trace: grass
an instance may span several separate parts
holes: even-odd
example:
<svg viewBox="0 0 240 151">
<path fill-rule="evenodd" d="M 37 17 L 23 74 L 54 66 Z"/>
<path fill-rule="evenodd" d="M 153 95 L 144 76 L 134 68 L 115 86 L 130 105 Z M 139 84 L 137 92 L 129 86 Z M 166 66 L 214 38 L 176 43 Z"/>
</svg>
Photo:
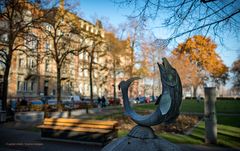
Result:
<svg viewBox="0 0 240 151">
<path fill-rule="evenodd" d="M 228 100 L 224 101 L 217 101 L 216 104 L 216 109 L 217 113 L 227 113 L 236 114 L 240 114 L 240 101 L 232 100 Z M 198 102 L 194 100 L 183 100 L 182 103 L 181 108 L 181 112 L 192 112 L 203 113 L 204 111 L 204 101 Z M 154 110 L 156 109 L 156 105 L 152 104 L 148 104 L 144 105 L 138 105 L 134 106 L 134 109 L 138 111 L 143 110 Z"/>
<path fill-rule="evenodd" d="M 216 112 L 219 113 L 227 113 L 236 114 L 240 114 L 240 109 L 239 111 L 240 105 L 240 101 L 232 100 L 221 100 L 217 101 L 216 102 Z M 198 102 L 194 100 L 183 100 L 181 108 L 182 113 L 183 112 L 196 112 L 203 113 L 204 111 L 204 101 Z"/>
<path fill-rule="evenodd" d="M 218 127 L 217 145 L 226 147 L 239 148 L 240 146 L 240 116 L 238 115 L 231 115 L 234 114 L 240 114 L 240 101 L 232 100 L 225 100 L 221 101 L 217 101 L 216 104 L 216 109 L 217 113 L 225 113 L 223 114 L 218 114 L 217 117 L 217 123 L 218 121 L 217 129 Z M 175 143 L 194 144 L 205 144 L 205 128 L 204 121 L 201 121 L 199 125 L 194 129 L 190 135 L 176 134 L 164 132 L 165 133 L 160 133 L 156 132 L 156 134 L 170 141 Z M 181 112 L 186 112 L 203 113 L 204 111 L 204 101 L 198 102 L 194 100 L 183 100 L 181 108 Z M 151 110 L 155 110 L 156 106 L 153 104 L 146 104 L 144 105 L 138 105 L 134 106 L 134 110 L 138 111 Z M 123 137 L 124 136 L 129 132 L 120 130 L 119 133 L 119 137 Z"/>
<path fill-rule="evenodd" d="M 193 130 L 192 134 L 188 135 L 179 134 L 169 133 L 166 132 L 162 133 L 155 132 L 157 135 L 165 139 L 174 143 L 187 144 L 193 144 L 204 145 L 205 143 L 205 128 L 204 121 L 201 121 L 199 125 Z M 240 141 L 240 128 L 229 126 L 218 124 L 217 127 L 218 128 L 217 143 L 218 146 L 228 147 L 235 148 L 239 148 L 240 146 L 239 139 Z M 128 131 L 124 130 L 119 130 L 118 135 L 119 137 L 123 137 L 127 135 L 128 133 Z"/>
<path fill-rule="evenodd" d="M 236 116 L 222 115 L 217 115 L 217 123 L 222 125 L 226 125 L 236 127 L 240 127 L 240 116 Z"/>
</svg>

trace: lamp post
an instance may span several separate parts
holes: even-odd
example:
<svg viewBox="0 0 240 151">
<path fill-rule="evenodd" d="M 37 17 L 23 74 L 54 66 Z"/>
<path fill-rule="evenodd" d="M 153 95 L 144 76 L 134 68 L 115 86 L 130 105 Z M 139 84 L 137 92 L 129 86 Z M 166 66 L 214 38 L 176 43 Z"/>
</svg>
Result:
<svg viewBox="0 0 240 151">
<path fill-rule="evenodd" d="M 116 105 L 116 88 L 115 83 L 111 86 L 113 86 L 113 104 Z"/>
</svg>

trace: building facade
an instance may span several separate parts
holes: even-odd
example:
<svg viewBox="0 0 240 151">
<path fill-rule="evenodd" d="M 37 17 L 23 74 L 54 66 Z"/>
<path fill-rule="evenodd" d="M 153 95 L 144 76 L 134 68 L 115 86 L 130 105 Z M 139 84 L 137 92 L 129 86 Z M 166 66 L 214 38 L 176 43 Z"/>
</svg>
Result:
<svg viewBox="0 0 240 151">
<path fill-rule="evenodd" d="M 103 69 L 107 62 L 104 53 L 104 34 L 105 32 L 102 27 L 100 20 L 93 24 L 79 17 L 65 9 L 64 8 L 64 1 L 62 0 L 58 8 L 47 17 L 50 17 L 41 23 L 38 28 L 32 28 L 30 33 L 25 37 L 25 41 L 19 41 L 26 46 L 20 49 L 26 49 L 26 51 L 16 51 L 13 55 L 9 76 L 8 95 L 8 99 L 13 99 L 25 97 L 31 99 L 39 98 L 42 96 L 56 96 L 57 86 L 57 64 L 52 55 L 47 55 L 53 52 L 50 51 L 58 50 L 60 56 L 68 54 L 62 62 L 61 71 L 61 90 L 62 96 L 79 95 L 83 97 L 87 97 L 90 96 L 90 80 L 89 75 L 92 74 L 92 79 L 93 95 L 96 96 L 104 95 L 107 82 L 106 83 L 105 71 Z M 49 35 L 49 33 L 53 33 L 56 26 L 51 26 L 51 19 L 57 23 L 61 22 L 62 28 L 57 29 L 56 33 L 60 43 L 57 49 L 56 45 Z M 34 13 L 31 9 L 26 11 L 27 16 L 31 21 L 31 15 Z M 46 13 L 46 10 L 36 10 L 40 13 Z M 0 78 L 2 77 L 4 69 L 2 69 Z M 68 51 L 72 51 L 72 53 L 65 53 Z M 73 31 L 72 26 L 74 26 L 75 31 Z M 90 72 L 90 66 L 90 62 L 92 67 Z M 58 37 L 68 37 L 66 38 L 60 38 Z M 81 48 L 81 51 L 76 50 Z M 62 13 L 61 17 L 58 16 Z"/>
</svg>

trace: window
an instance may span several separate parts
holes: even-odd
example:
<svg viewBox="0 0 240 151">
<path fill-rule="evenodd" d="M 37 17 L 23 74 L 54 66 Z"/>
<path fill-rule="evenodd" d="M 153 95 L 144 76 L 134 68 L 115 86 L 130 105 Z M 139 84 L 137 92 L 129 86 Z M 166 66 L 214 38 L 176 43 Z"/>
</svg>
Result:
<svg viewBox="0 0 240 151">
<path fill-rule="evenodd" d="M 24 66 L 24 59 L 23 58 L 19 58 L 19 68 L 25 67 Z"/>
<path fill-rule="evenodd" d="M 87 30 L 87 27 L 85 23 L 83 26 L 84 31 L 85 30 Z"/>
<path fill-rule="evenodd" d="M 37 48 L 38 41 L 35 35 L 27 35 L 25 39 L 25 45 L 29 48 L 34 52 L 36 52 L 36 48 Z"/>
<path fill-rule="evenodd" d="M 28 87 L 27 81 L 24 81 L 23 90 L 25 93 L 27 90 L 27 85 Z"/>
<path fill-rule="evenodd" d="M 45 49 L 46 53 L 48 50 L 49 52 L 50 46 L 49 42 L 46 42 L 45 45 Z"/>
<path fill-rule="evenodd" d="M 97 93 L 97 86 L 95 84 L 93 87 L 93 93 Z"/>
<path fill-rule="evenodd" d="M 30 89 L 32 92 L 34 89 L 34 81 L 32 79 Z"/>
<path fill-rule="evenodd" d="M 88 60 L 88 56 L 86 52 L 84 54 L 84 60 Z"/>
<path fill-rule="evenodd" d="M 70 74 L 73 75 L 74 75 L 74 65 L 71 61 L 69 68 L 70 70 Z"/>
<path fill-rule="evenodd" d="M 17 84 L 17 90 L 20 91 L 21 91 L 21 81 L 18 81 Z"/>
<path fill-rule="evenodd" d="M 44 87 L 48 87 L 48 80 L 45 80 L 44 83 Z"/>
<path fill-rule="evenodd" d="M 49 60 L 46 60 L 45 63 L 45 72 L 50 72 L 50 65 Z"/>
<path fill-rule="evenodd" d="M 89 85 L 88 84 L 84 84 L 84 90 L 89 91 Z"/>
<path fill-rule="evenodd" d="M 31 58 L 29 58 L 28 61 L 28 68 L 34 68 L 35 64 L 33 59 Z"/>
<path fill-rule="evenodd" d="M 79 67 L 79 76 L 83 77 L 81 76 L 83 76 L 83 72 L 81 67 Z"/>
<path fill-rule="evenodd" d="M 88 75 L 88 70 L 86 69 L 84 69 L 84 76 L 87 77 Z M 86 67 L 85 66 L 85 68 L 86 68 Z"/>
<path fill-rule="evenodd" d="M 70 88 L 74 87 L 73 86 L 73 83 L 71 81 L 69 84 Z"/>
<path fill-rule="evenodd" d="M 3 34 L 1 35 L 1 39 L 3 42 L 7 42 L 8 40 L 8 34 Z"/>
<path fill-rule="evenodd" d="M 82 60 L 83 60 L 83 54 L 82 52 L 79 56 L 79 59 Z"/>
</svg>

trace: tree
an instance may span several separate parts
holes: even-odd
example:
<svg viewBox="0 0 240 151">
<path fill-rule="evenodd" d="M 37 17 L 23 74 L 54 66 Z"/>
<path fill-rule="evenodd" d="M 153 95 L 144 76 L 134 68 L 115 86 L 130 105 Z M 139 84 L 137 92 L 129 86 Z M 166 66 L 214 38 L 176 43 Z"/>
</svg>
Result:
<svg viewBox="0 0 240 151">
<path fill-rule="evenodd" d="M 127 73 L 129 77 L 133 77 L 135 74 L 136 55 L 136 50 L 140 48 L 140 44 L 145 31 L 144 26 L 140 26 L 140 24 L 137 19 L 129 18 L 128 21 L 123 24 L 121 24 L 118 30 L 119 39 L 124 39 L 122 38 L 127 37 L 129 42 L 129 53 L 131 63 L 126 68 L 126 75 Z"/>
<path fill-rule="evenodd" d="M 137 71 L 138 75 L 143 76 L 150 77 L 151 80 L 149 81 L 152 81 L 151 87 L 152 91 L 152 94 L 150 94 L 154 97 L 156 89 L 160 94 L 160 89 L 159 85 L 161 85 L 159 76 L 157 76 L 159 73 L 157 65 L 157 62 L 161 60 L 159 59 L 164 56 L 164 52 L 165 48 L 163 46 L 162 48 L 162 43 L 156 43 L 156 40 L 153 40 L 153 37 L 149 36 L 148 37 L 143 39 L 141 45 L 141 54 L 138 58 L 140 59 L 140 67 Z M 157 85 L 157 86 L 154 85 L 158 84 Z"/>
<path fill-rule="evenodd" d="M 234 75 L 233 78 L 234 76 L 233 81 L 233 88 L 239 90 L 240 88 L 240 57 L 237 57 L 239 58 L 235 61 L 234 62 L 232 66 L 231 71 Z"/>
<path fill-rule="evenodd" d="M 73 55 L 78 56 L 82 51 L 87 49 L 89 46 L 87 42 L 86 42 L 89 37 L 80 26 L 79 18 L 74 14 L 69 12 L 68 10 L 64 9 L 64 8 L 61 3 L 60 7 L 56 8 L 52 8 L 53 10 L 52 12 L 47 15 L 41 27 L 43 32 L 45 36 L 44 39 L 48 39 L 51 41 L 47 41 L 45 45 L 46 49 L 45 54 L 44 54 L 46 58 L 53 59 L 55 64 L 57 77 L 57 94 L 58 110 L 62 109 L 61 108 L 61 91 L 62 85 L 61 87 L 62 75 L 64 69 L 66 71 L 67 68 L 63 69 L 64 65 L 66 65 L 69 61 L 71 62 L 73 58 L 69 58 Z"/>
<path fill-rule="evenodd" d="M 103 43 L 104 43 L 104 39 L 99 35 L 100 36 L 92 35 L 90 39 L 91 41 L 90 47 L 87 52 L 89 57 L 88 62 L 88 69 L 87 69 L 89 73 L 89 78 L 90 94 L 90 99 L 93 103 L 93 75 L 94 71 L 97 67 L 95 66 L 97 66 L 103 69 L 105 67 L 95 61 L 96 60 L 103 56 L 104 54 L 104 53 L 101 47 L 102 47 Z"/>
<path fill-rule="evenodd" d="M 116 88 L 117 76 L 119 73 L 125 73 L 124 71 L 125 67 L 126 67 L 124 63 L 125 59 L 124 58 L 129 55 L 129 52 L 125 51 L 127 50 L 127 40 L 120 40 L 116 37 L 114 33 L 110 32 L 109 32 L 105 34 L 106 38 L 106 49 L 109 55 L 110 55 L 109 64 L 108 70 L 110 70 L 110 75 L 114 76 L 113 77 L 113 81 L 114 97 L 114 101 L 117 101 L 116 100 L 117 96 L 116 92 Z"/>
<path fill-rule="evenodd" d="M 173 32 L 172 38 L 178 37 L 182 35 L 189 34 L 195 34 L 200 32 L 205 35 L 209 33 L 219 36 L 227 30 L 237 36 L 239 32 L 240 26 L 239 28 L 240 5 L 238 0 L 223 1 L 219 0 L 181 0 L 177 1 L 169 0 L 146 0 L 142 1 L 134 0 L 115 0 L 114 2 L 119 5 L 129 7 L 133 6 L 134 10 L 131 16 L 138 19 L 143 22 L 150 19 L 153 20 L 161 20 L 159 27 L 169 27 L 169 29 L 174 29 Z"/>
<path fill-rule="evenodd" d="M 227 75 L 228 69 L 221 59 L 219 55 L 215 52 L 217 45 L 209 38 L 204 37 L 200 35 L 196 35 L 192 37 L 187 39 L 185 43 L 180 43 L 177 48 L 172 51 L 173 55 L 180 57 L 185 57 L 190 60 L 191 63 L 195 64 L 198 68 L 198 72 L 203 72 L 206 76 L 202 77 L 202 81 L 205 81 L 210 78 L 214 80 L 214 82 L 220 83 L 221 82 L 224 84 L 227 79 L 226 77 L 228 77 Z M 196 94 L 197 86 L 197 84 L 194 89 L 194 94 Z"/>
<path fill-rule="evenodd" d="M 24 0 L 5 0 L 0 2 L 0 23 L 1 21 L 0 35 L 1 39 L 0 44 L 0 63 L 4 65 L 3 89 L 2 99 L 3 101 L 3 110 L 6 110 L 8 91 L 8 83 L 9 83 L 8 79 L 11 66 L 13 57 L 15 53 L 20 51 L 27 55 L 31 54 L 31 50 L 36 48 L 31 48 L 26 44 L 37 39 L 28 37 L 32 37 L 33 28 L 37 28 L 39 23 L 44 16 L 44 14 L 40 11 L 39 7 L 39 3 L 29 3 Z M 47 10 L 45 14 L 47 14 Z"/>
<path fill-rule="evenodd" d="M 125 68 L 125 73 L 128 77 L 129 78 L 135 76 L 136 76 L 137 71 L 136 70 L 136 50 L 140 49 L 140 43 L 142 36 L 143 38 L 144 30 L 145 32 L 144 26 L 140 26 L 140 22 L 138 22 L 138 20 L 131 18 L 129 18 L 127 22 L 125 24 L 121 25 L 120 26 L 119 30 L 120 34 L 119 38 L 122 39 L 122 37 L 127 35 L 128 41 L 127 47 L 129 57 L 130 57 L 129 61 L 130 61 L 128 65 Z M 130 87 L 130 97 L 133 97 L 134 93 L 133 87 Z"/>
<path fill-rule="evenodd" d="M 189 89 L 193 88 L 193 96 L 197 96 L 197 90 L 198 86 L 204 84 L 204 73 L 200 71 L 197 65 L 193 63 L 185 56 L 181 56 L 181 57 L 173 55 L 169 57 L 169 59 L 174 68 L 178 71 L 182 84 L 183 88 Z"/>
</svg>

